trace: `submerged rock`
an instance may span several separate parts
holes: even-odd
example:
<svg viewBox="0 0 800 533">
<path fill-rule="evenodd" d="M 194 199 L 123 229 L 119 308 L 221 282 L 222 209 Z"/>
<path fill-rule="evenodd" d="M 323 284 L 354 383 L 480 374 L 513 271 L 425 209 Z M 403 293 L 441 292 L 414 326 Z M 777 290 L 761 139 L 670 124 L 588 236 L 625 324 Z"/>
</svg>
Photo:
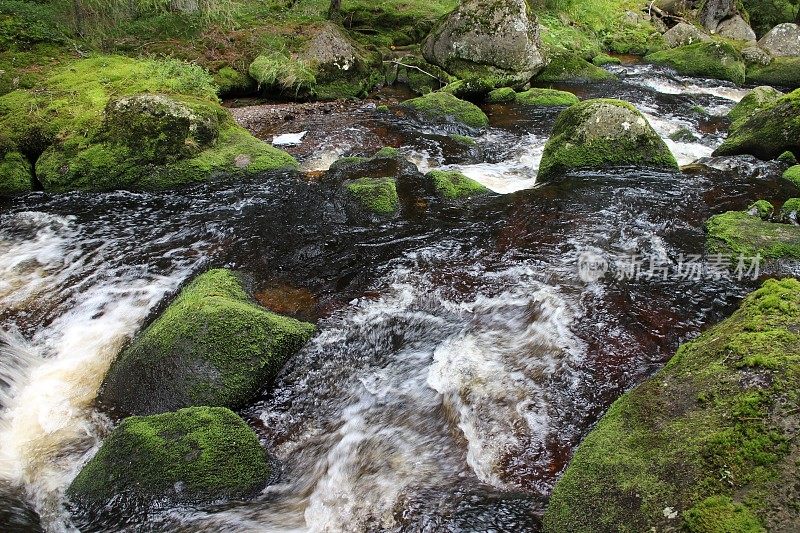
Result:
<svg viewBox="0 0 800 533">
<path fill-rule="evenodd" d="M 182 291 L 175 301 L 118 356 L 105 377 L 99 397 L 102 403 L 126 414 L 153 414 L 190 406 L 204 405 L 234 407 L 242 405 L 273 379 L 287 358 L 294 354 L 311 336 L 315 329 L 313 325 L 272 313 L 251 302 L 238 278 L 229 270 L 219 269 L 200 275 Z"/>
<path fill-rule="evenodd" d="M 733 123 L 741 120 L 745 120 L 751 116 L 757 111 L 764 109 L 772 105 L 785 94 L 769 86 L 760 86 L 752 90 L 745 95 L 740 102 L 733 107 L 727 116 Z"/>
<path fill-rule="evenodd" d="M 800 56 L 800 26 L 793 23 L 784 23 L 776 26 L 772 29 L 759 40 L 758 44 L 772 55 L 777 57 L 792 56 Z"/>
<path fill-rule="evenodd" d="M 778 99 L 770 105 L 751 114 L 748 118 L 739 120 L 732 124 L 727 138 L 720 147 L 715 150 L 714 155 L 721 156 L 729 155 L 750 154 L 764 160 L 769 160 L 779 156 L 786 151 L 791 151 L 796 156 L 800 155 L 800 101 L 800 89 Z"/>
<path fill-rule="evenodd" d="M 536 19 L 525 0 L 467 0 L 441 21 L 424 41 L 422 49 L 426 60 L 443 68 L 450 73 L 462 79 L 476 78 L 490 78 L 497 81 L 497 85 L 524 84 L 544 66 L 545 62 L 540 51 L 539 28 Z"/>
<path fill-rule="evenodd" d="M 681 46 L 703 42 L 710 41 L 711 37 L 695 25 L 685 22 L 680 22 L 662 35 L 669 49 Z"/>
<path fill-rule="evenodd" d="M 747 212 L 731 211 L 713 217 L 707 221 L 706 225 L 708 233 L 707 246 L 710 252 L 736 257 L 740 255 L 747 257 L 754 257 L 758 255 L 766 259 L 796 258 L 800 259 L 800 228 L 791 225 L 764 221 L 757 212 L 755 217 Z"/>
<path fill-rule="evenodd" d="M 479 107 L 469 102 L 460 99 L 446 92 L 438 92 L 427 94 L 417 98 L 406 100 L 402 105 L 415 111 L 427 119 L 447 124 L 461 125 L 476 129 L 485 128 L 489 123 L 488 118 Z"/>
<path fill-rule="evenodd" d="M 543 519 L 545 532 L 593 532 L 600 527 L 609 531 L 644 531 L 747 532 L 796 530 L 800 515 L 797 505 L 796 459 L 800 446 L 794 437 L 800 421 L 796 395 L 800 382 L 800 282 L 793 279 L 767 280 L 760 289 L 749 295 L 732 316 L 681 347 L 663 370 L 617 400 L 577 449 L 570 464 L 554 489 Z"/>
<path fill-rule="evenodd" d="M 695 76 L 727 80 L 740 85 L 745 82 L 745 65 L 738 51 L 731 44 L 720 42 L 703 42 L 678 47 L 670 50 L 666 50 L 647 55 L 644 60 L 652 63 L 669 66 L 681 74 L 689 76 Z"/>
<path fill-rule="evenodd" d="M 564 110 L 557 118 L 552 134 L 545 147 L 539 170 L 538 181 L 544 182 L 571 170 L 624 166 L 642 166 L 678 170 L 677 163 L 666 144 L 653 129 L 647 120 L 633 105 L 619 100 L 607 99 L 583 101 Z"/>
<path fill-rule="evenodd" d="M 172 412 L 143 417 L 135 416 L 124 419 L 105 440 L 97 453 L 83 468 L 67 489 L 67 496 L 83 512 L 102 512 L 106 506 L 113 505 L 118 511 L 133 506 L 148 506 L 165 500 L 175 503 L 202 503 L 247 498 L 255 495 L 266 485 L 270 472 L 266 454 L 253 430 L 237 415 L 224 407 L 192 407 Z"/>
</svg>

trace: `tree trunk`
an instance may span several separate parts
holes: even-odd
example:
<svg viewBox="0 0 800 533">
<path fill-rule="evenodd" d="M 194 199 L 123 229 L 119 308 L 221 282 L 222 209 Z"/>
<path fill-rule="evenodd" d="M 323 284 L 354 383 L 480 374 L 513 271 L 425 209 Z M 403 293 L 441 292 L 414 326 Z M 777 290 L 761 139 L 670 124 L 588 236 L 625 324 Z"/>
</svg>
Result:
<svg viewBox="0 0 800 533">
<path fill-rule="evenodd" d="M 338 20 L 341 16 L 341 0 L 331 0 L 329 9 L 328 14 L 328 20 Z"/>
</svg>

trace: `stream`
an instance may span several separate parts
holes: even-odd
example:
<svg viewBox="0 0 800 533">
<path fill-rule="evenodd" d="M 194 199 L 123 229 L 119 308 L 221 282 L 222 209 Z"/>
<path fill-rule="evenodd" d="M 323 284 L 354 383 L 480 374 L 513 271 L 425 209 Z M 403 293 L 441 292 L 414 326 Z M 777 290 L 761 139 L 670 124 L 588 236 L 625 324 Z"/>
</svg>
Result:
<svg viewBox="0 0 800 533">
<path fill-rule="evenodd" d="M 680 174 L 639 169 L 579 173 L 541 187 L 534 176 L 558 109 L 485 104 L 492 125 L 471 147 L 454 141 L 446 131 L 397 112 L 381 112 L 376 105 L 407 97 L 401 90 L 386 91 L 381 100 L 327 104 L 268 105 L 232 108 L 235 117 L 260 137 L 309 131 L 301 144 L 287 149 L 300 160 L 304 173 L 270 175 L 234 183 L 215 182 L 161 193 L 34 193 L 0 202 L 0 511 L 25 530 L 38 519 L 45 531 L 536 531 L 548 496 L 577 444 L 615 399 L 660 368 L 680 344 L 728 315 L 764 277 L 800 274 L 779 263 L 753 276 L 705 275 L 700 279 L 678 276 L 677 269 L 685 258 L 704 254 L 704 221 L 714 213 L 745 208 L 760 197 L 780 202 L 793 195 L 781 185 L 779 165 L 747 157 L 709 158 L 726 133 L 725 114 L 747 91 L 718 81 L 683 78 L 649 65 L 610 66 L 622 81 L 564 87 L 584 98 L 615 97 L 635 103 L 665 139 L 682 166 L 703 159 Z M 254 500 L 200 508 L 167 507 L 102 521 L 87 516 L 73 521 L 64 503 L 64 490 L 116 422 L 93 404 L 106 370 L 120 349 L 167 305 L 170 299 L 194 274 L 222 265 L 243 272 L 256 299 L 272 310 L 317 322 L 319 333 L 283 368 L 274 387 L 240 411 L 275 460 L 276 479 Z M 499 194 L 373 223 L 349 219 L 338 207 L 324 178 L 327 167 L 341 155 L 367 155 L 386 145 L 395 146 L 422 171 L 456 168 Z M 598 280 L 579 275 L 578 262 L 589 254 L 617 267 L 636 256 L 644 270 L 635 280 L 612 270 Z M 654 275 L 648 265 L 666 265 L 668 275 Z M 668 139 L 682 130 L 680 142 Z"/>
</svg>

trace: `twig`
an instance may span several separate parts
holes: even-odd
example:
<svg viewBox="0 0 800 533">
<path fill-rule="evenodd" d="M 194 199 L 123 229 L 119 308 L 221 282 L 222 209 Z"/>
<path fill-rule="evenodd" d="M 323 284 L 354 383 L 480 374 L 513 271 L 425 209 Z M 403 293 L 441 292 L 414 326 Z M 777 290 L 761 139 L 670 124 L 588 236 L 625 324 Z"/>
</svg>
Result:
<svg viewBox="0 0 800 533">
<path fill-rule="evenodd" d="M 434 75 L 426 71 L 419 67 L 412 65 L 406 64 L 396 60 L 384 60 L 383 63 L 391 63 L 400 66 L 417 70 L 428 76 L 433 78 L 440 82 L 440 83 L 445 84 L 445 80 L 443 80 L 437 76 Z"/>
</svg>

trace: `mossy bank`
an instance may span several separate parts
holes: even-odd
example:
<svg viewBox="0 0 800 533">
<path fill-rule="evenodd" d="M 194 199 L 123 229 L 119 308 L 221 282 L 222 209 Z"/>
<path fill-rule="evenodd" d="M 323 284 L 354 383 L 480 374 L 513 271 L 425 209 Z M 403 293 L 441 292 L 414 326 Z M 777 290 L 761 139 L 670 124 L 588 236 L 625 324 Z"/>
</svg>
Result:
<svg viewBox="0 0 800 533">
<path fill-rule="evenodd" d="M 795 438 L 800 413 L 800 283 L 796 279 L 770 280 L 745 299 L 736 313 L 691 342 L 684 344 L 663 370 L 616 401 L 592 432 L 585 438 L 553 492 L 544 517 L 545 532 L 638 531 L 747 532 L 795 530 L 800 522 L 800 511 L 797 507 L 797 459 L 800 449 Z"/>
</svg>

